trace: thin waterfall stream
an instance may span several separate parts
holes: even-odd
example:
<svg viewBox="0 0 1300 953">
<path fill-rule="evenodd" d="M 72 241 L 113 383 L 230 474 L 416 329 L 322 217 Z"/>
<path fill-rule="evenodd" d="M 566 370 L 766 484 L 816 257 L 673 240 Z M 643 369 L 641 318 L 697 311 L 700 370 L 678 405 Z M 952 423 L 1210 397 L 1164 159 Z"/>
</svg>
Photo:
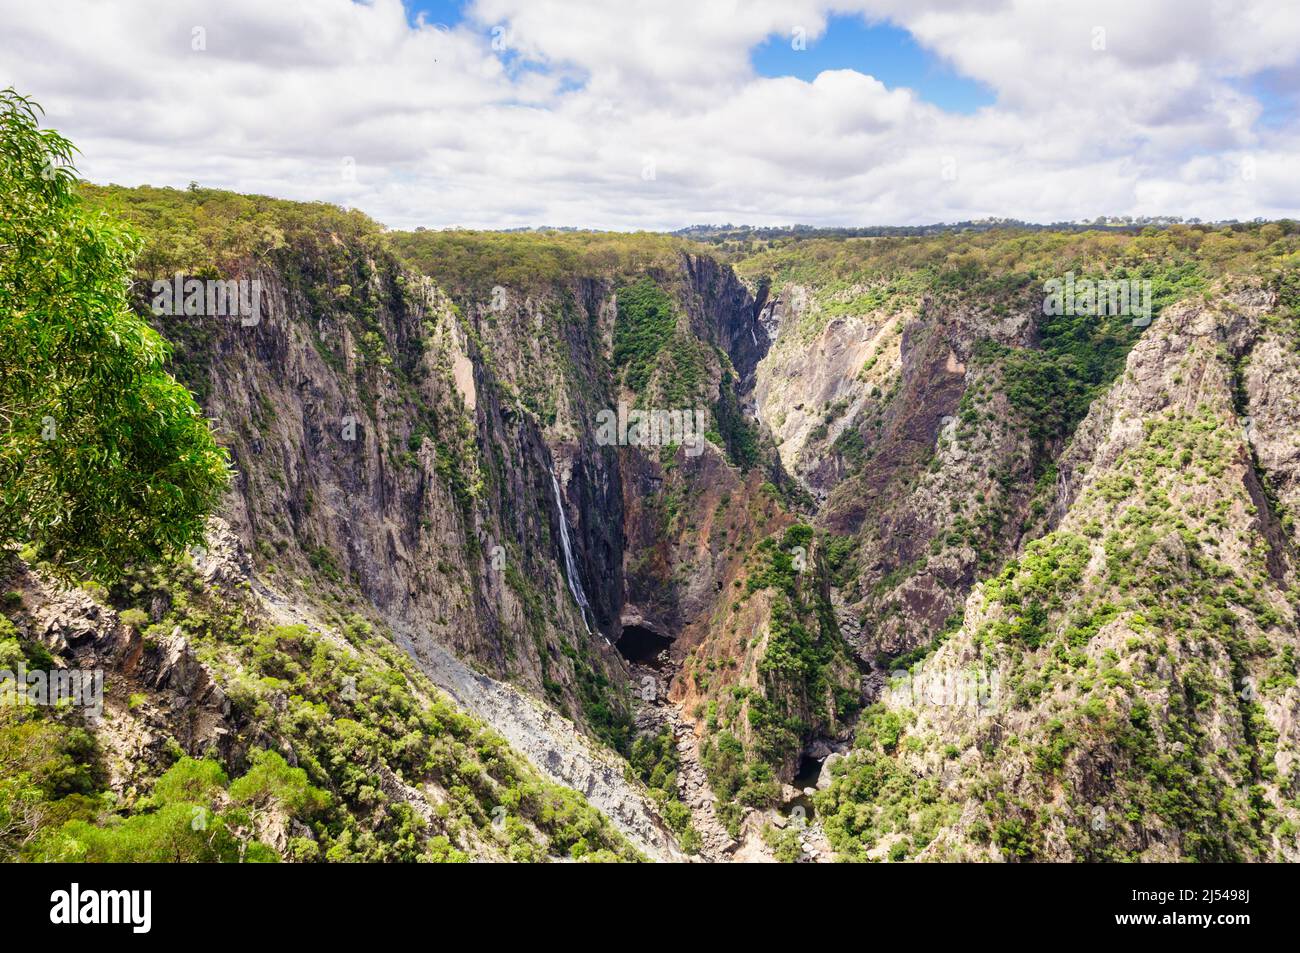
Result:
<svg viewBox="0 0 1300 953">
<path fill-rule="evenodd" d="M 571 593 L 580 610 L 584 626 L 589 635 L 592 631 L 586 619 L 589 612 L 594 616 L 584 590 L 572 552 L 569 532 L 560 489 L 556 475 L 552 467 L 550 475 L 558 509 L 561 542 L 564 558 L 566 579 Z"/>
</svg>

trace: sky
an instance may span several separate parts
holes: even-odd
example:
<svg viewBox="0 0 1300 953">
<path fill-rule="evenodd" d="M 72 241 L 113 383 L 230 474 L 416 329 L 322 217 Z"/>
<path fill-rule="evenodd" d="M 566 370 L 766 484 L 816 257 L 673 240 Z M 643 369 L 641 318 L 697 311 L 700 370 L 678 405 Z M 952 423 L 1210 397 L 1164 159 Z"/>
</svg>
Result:
<svg viewBox="0 0 1300 953">
<path fill-rule="evenodd" d="M 1300 7 L 1272 0 L 577 0 L 0 0 L 0 87 L 12 86 L 44 106 L 47 121 L 80 147 L 79 172 L 93 182 L 183 187 L 189 183 L 357 207 L 392 228 L 563 226 L 659 230 L 708 223 L 847 225 L 918 224 L 1000 216 L 1043 222 L 1090 220 L 1101 215 L 1178 215 L 1206 220 L 1299 217 Z"/>
</svg>

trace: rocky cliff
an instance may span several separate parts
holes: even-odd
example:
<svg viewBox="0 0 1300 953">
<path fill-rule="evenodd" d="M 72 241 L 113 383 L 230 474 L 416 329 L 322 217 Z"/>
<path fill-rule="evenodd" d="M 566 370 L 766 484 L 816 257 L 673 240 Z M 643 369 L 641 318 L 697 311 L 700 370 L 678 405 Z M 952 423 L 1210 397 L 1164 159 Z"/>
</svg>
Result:
<svg viewBox="0 0 1300 953">
<path fill-rule="evenodd" d="M 1201 300 L 1171 307 L 1134 346 L 1119 380 L 1092 408 L 1061 461 L 1052 529 L 971 594 L 959 629 L 886 692 L 855 752 L 842 762 L 821 806 L 832 813 L 833 841 L 847 852 L 924 858 L 1295 860 L 1294 767 L 1296 743 L 1294 525 L 1275 489 L 1293 478 L 1283 453 L 1256 450 L 1291 441 L 1258 428 L 1262 382 L 1294 359 L 1296 345 L 1274 295 L 1264 290 L 1215 290 Z M 884 779 L 866 815 L 849 814 L 869 771 Z"/>
</svg>

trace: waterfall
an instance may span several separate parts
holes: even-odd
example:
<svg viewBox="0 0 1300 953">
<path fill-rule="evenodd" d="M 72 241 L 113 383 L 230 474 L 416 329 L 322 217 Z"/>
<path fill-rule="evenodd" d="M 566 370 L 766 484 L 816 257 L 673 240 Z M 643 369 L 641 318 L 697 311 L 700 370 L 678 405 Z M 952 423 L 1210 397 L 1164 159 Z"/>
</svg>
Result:
<svg viewBox="0 0 1300 953">
<path fill-rule="evenodd" d="M 558 509 L 561 543 L 564 557 L 565 569 L 569 589 L 581 612 L 584 627 L 590 636 L 591 630 L 587 622 L 587 614 L 592 611 L 585 595 L 572 552 L 568 527 L 558 480 L 553 469 L 550 469 L 550 475 Z M 594 620 L 594 611 L 591 616 Z"/>
</svg>

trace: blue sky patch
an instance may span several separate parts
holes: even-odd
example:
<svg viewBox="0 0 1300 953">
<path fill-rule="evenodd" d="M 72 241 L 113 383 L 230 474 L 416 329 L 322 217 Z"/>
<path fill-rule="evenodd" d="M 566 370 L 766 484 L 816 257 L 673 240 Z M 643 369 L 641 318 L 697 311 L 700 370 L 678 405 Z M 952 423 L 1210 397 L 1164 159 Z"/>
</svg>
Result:
<svg viewBox="0 0 1300 953">
<path fill-rule="evenodd" d="M 1255 74 L 1242 85 L 1243 91 L 1257 99 L 1263 108 L 1257 123 L 1262 127 L 1272 129 L 1282 128 L 1296 121 L 1300 108 L 1300 97 L 1297 93 L 1297 81 L 1300 77 L 1300 68 L 1294 67 L 1286 69 L 1268 69 Z"/>
<path fill-rule="evenodd" d="M 462 21 L 465 0 L 405 0 L 409 19 L 413 26 L 421 14 L 425 15 L 426 22 L 431 25 L 443 25 L 452 28 Z"/>
<path fill-rule="evenodd" d="M 767 77 L 793 76 L 811 82 L 821 71 L 847 68 L 872 76 L 890 88 L 909 87 L 924 100 L 950 112 L 971 113 L 996 101 L 992 90 L 983 84 L 960 75 L 938 57 L 922 48 L 908 31 L 887 23 L 870 23 L 856 15 L 837 15 L 829 18 L 826 30 L 816 38 L 808 37 L 806 50 L 793 50 L 791 34 L 772 36 L 752 51 L 751 60 L 756 72 Z"/>
</svg>

